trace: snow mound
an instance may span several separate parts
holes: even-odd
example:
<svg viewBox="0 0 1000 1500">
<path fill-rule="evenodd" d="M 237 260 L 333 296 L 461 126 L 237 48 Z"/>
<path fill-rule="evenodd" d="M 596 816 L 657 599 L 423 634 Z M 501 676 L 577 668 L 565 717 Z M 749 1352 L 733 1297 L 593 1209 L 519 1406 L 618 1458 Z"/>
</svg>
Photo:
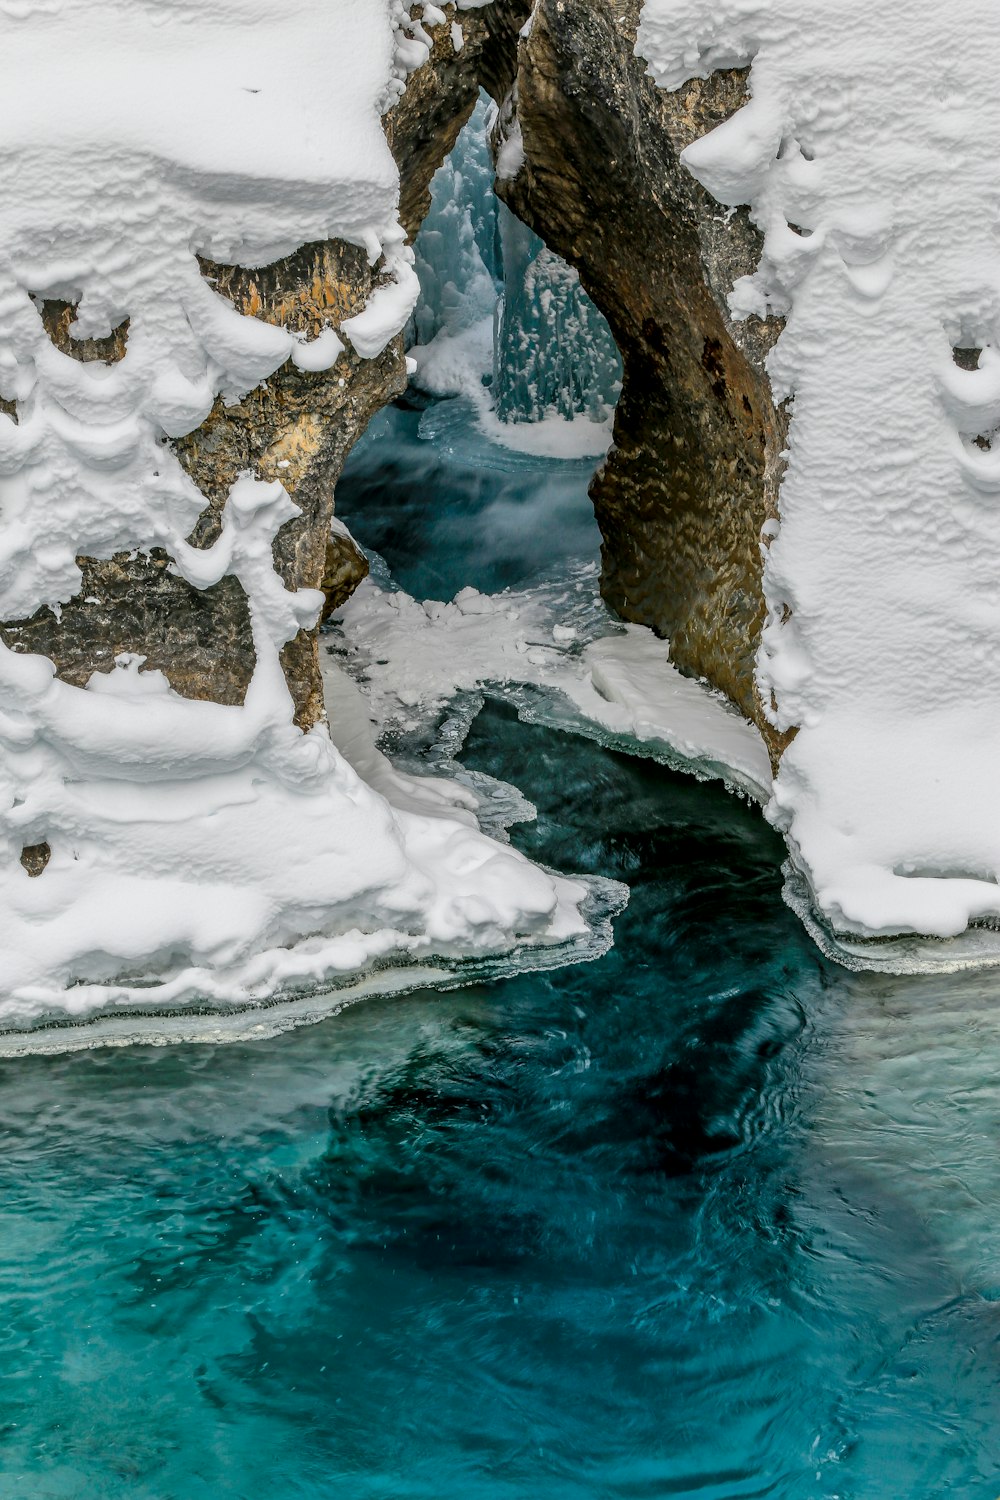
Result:
<svg viewBox="0 0 1000 1500">
<path fill-rule="evenodd" d="M 765 239 L 760 267 L 734 287 L 730 304 L 737 317 L 781 313 L 788 323 L 768 362 L 775 398 L 795 402 L 779 520 L 764 539 L 767 618 L 758 663 L 759 690 L 777 728 L 799 730 L 782 760 L 768 814 L 790 841 L 797 905 L 817 910 L 833 947 L 850 940 L 851 960 L 889 968 L 1000 957 L 997 940 L 982 933 L 936 951 L 857 941 L 911 934 L 956 940 L 970 925 L 1000 920 L 1000 802 L 994 782 L 1000 731 L 1000 447 L 1000 200 L 997 187 L 1000 107 L 994 80 L 1000 61 L 1000 37 L 991 0 L 913 0 L 903 8 L 857 0 L 645 0 L 637 49 L 666 89 L 721 67 L 751 64 L 746 107 L 687 149 L 681 159 L 723 205 L 747 204 Z"/>
</svg>

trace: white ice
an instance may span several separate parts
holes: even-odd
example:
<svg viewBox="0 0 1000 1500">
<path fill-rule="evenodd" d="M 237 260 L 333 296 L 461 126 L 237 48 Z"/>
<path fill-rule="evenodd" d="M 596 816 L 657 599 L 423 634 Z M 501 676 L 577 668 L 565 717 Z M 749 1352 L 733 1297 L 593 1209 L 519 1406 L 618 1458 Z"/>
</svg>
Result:
<svg viewBox="0 0 1000 1500">
<path fill-rule="evenodd" d="M 597 565 L 578 563 L 565 579 L 487 596 L 469 586 L 450 601 L 419 601 L 370 577 L 337 615 L 349 667 L 363 681 L 365 701 L 376 732 L 410 733 L 428 726 L 458 696 L 483 689 L 539 689 L 545 708 L 534 707 L 534 717 L 660 758 L 704 776 L 717 776 L 764 802 L 770 789 L 770 764 L 760 733 L 705 684 L 682 676 L 670 662 L 668 645 L 644 627 L 617 625 L 599 599 Z M 327 655 L 325 671 L 337 670 Z"/>
<path fill-rule="evenodd" d="M 495 110 L 483 97 L 460 135 L 452 155 L 437 172 L 431 186 L 431 208 L 414 245 L 422 288 L 413 323 L 413 382 L 427 394 L 459 399 L 484 437 L 503 448 L 534 457 L 579 458 L 604 456 L 611 441 L 615 394 L 605 390 L 610 375 L 597 368 L 599 354 L 610 365 L 614 345 L 600 315 L 582 295 L 577 273 L 548 250 L 497 201 L 493 190 L 494 170 L 488 139 Z M 584 402 L 571 396 L 565 376 L 568 361 L 573 361 L 576 380 L 586 388 Z M 498 391 L 512 384 L 518 399 L 498 400 Z M 547 374 L 544 393 L 538 389 L 538 365 Z M 534 315 L 534 327 L 521 326 L 527 309 Z M 558 394 L 562 407 L 547 397 Z"/>
</svg>

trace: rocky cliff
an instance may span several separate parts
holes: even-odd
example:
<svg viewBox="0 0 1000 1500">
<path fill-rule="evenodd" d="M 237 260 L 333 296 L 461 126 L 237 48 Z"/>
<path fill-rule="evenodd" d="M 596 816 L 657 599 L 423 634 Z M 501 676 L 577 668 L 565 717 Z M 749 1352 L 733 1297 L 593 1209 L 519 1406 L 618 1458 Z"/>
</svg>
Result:
<svg viewBox="0 0 1000 1500">
<path fill-rule="evenodd" d="M 674 94 L 655 87 L 635 49 L 641 0 L 592 3 L 570 0 L 537 0 L 528 34 L 519 40 L 506 134 L 519 128 L 525 162 L 514 177 L 497 180 L 498 195 L 580 273 L 583 285 L 609 321 L 623 359 L 624 378 L 610 457 L 591 490 L 604 541 L 602 592 L 615 611 L 668 637 L 676 665 L 715 684 L 775 741 L 754 694 L 753 668 L 763 617 L 760 540 L 764 519 L 774 513 L 786 422 L 773 405 L 763 362 L 780 326 L 756 319 L 733 324 L 726 303 L 735 278 L 753 271 L 760 257 L 760 238 L 742 211 L 727 217 L 678 161 L 683 148 L 734 112 L 745 99 L 745 74 L 724 71 Z"/>
<path fill-rule="evenodd" d="M 363 557 L 347 538 L 330 537 L 335 485 L 346 456 L 376 411 L 404 390 L 407 381 L 401 334 L 375 358 L 363 358 L 348 345 L 330 370 L 310 373 L 289 361 L 242 400 L 228 405 L 220 396 L 205 423 L 173 444 L 183 466 L 205 496 L 205 509 L 190 539 L 200 547 L 215 541 L 228 489 L 239 473 L 249 469 L 265 480 L 280 479 L 302 513 L 283 527 L 275 540 L 275 565 L 287 588 L 324 588 L 331 608 L 344 600 L 368 569 Z M 80 686 L 122 652 L 143 654 L 148 668 L 162 669 L 175 690 L 190 698 L 242 704 L 255 662 L 246 597 L 235 577 L 201 590 L 175 575 L 166 551 L 121 553 L 108 560 L 80 557 L 84 587 L 58 614 L 45 607 L 30 618 L 0 622 L 1 638 L 14 649 L 41 653 L 55 661 L 59 677 Z M 473 12 L 462 16 L 464 46 L 456 51 L 449 23 L 426 32 L 434 46 L 384 123 L 401 171 L 401 222 L 413 237 L 429 203 L 429 183 L 475 104 L 481 79 L 503 78 L 502 55 L 513 55 L 509 19 Z M 238 310 L 312 337 L 361 311 L 379 277 L 362 248 L 340 241 L 308 245 L 275 264 L 251 270 L 202 261 L 203 274 Z M 282 660 L 302 728 L 323 716 L 315 631 L 303 631 L 284 648 Z M 75 339 L 71 304 L 45 303 L 45 325 L 56 347 L 81 360 L 115 362 L 127 348 L 127 323 L 109 339 Z"/>
<path fill-rule="evenodd" d="M 771 403 L 762 361 L 776 330 L 760 322 L 733 326 L 725 299 L 735 277 L 753 268 L 759 249 L 755 233 L 740 213 L 727 220 L 677 160 L 684 145 L 739 106 L 743 75 L 723 73 L 674 95 L 655 88 L 634 50 L 640 0 L 495 0 L 474 10 L 443 6 L 444 20 L 423 33 L 434 45 L 384 122 L 401 174 L 401 221 L 412 239 L 427 209 L 429 184 L 484 86 L 499 104 L 496 145 L 519 130 L 525 157 L 519 171 L 498 181 L 499 194 L 550 246 L 579 270 L 584 286 L 609 320 L 624 361 L 624 382 L 611 455 L 591 491 L 604 538 L 603 590 L 616 611 L 669 637 L 677 665 L 718 685 L 747 716 L 762 721 L 753 686 L 753 661 L 762 621 L 759 535 L 775 496 L 785 424 Z M 235 405 L 219 399 L 203 426 L 173 444 L 206 501 L 191 540 L 200 547 L 214 542 L 229 485 L 245 469 L 282 482 L 301 510 L 275 538 L 275 564 L 287 587 L 325 589 L 331 607 L 345 599 L 366 569 L 348 539 L 331 537 L 334 489 L 346 455 L 377 409 L 400 393 L 407 382 L 401 336 L 375 358 L 363 359 L 349 347 L 328 371 L 312 372 L 288 363 Z M 176 575 L 166 551 L 80 559 L 84 588 L 57 616 L 50 608 L 0 626 L 6 644 L 52 658 L 62 678 L 80 686 L 121 652 L 140 653 L 184 696 L 241 704 L 255 663 L 246 598 L 235 577 L 199 590 Z M 241 311 L 313 336 L 360 311 L 379 277 L 361 248 L 342 242 L 311 244 L 270 267 L 239 269 L 202 261 L 203 275 Z M 323 716 L 315 631 L 302 630 L 281 656 L 302 728 Z M 52 302 L 43 307 L 46 326 L 56 346 L 82 360 L 116 361 L 128 345 L 127 323 L 106 340 L 74 338 L 72 305 Z"/>
</svg>

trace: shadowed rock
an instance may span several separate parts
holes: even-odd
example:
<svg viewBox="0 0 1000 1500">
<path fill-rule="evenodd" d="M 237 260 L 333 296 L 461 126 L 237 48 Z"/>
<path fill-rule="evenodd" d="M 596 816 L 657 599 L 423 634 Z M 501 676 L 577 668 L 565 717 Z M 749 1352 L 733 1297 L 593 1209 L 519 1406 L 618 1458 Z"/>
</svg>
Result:
<svg viewBox="0 0 1000 1500">
<path fill-rule="evenodd" d="M 403 341 L 400 335 L 375 359 L 363 359 L 348 346 L 328 372 L 306 372 L 288 362 L 242 400 L 227 406 L 220 397 L 202 426 L 172 444 L 184 468 L 205 496 L 206 506 L 191 536 L 194 545 L 210 546 L 218 534 L 229 486 L 246 469 L 267 482 L 279 478 L 302 512 L 283 526 L 273 543 L 276 569 L 288 588 L 328 589 L 329 607 L 338 608 L 367 571 L 363 559 L 345 538 L 331 534 L 335 486 L 347 454 L 376 411 L 406 389 Z M 0 622 L 0 636 L 11 648 L 48 655 L 62 678 L 81 687 L 95 670 L 108 670 L 116 653 L 141 653 L 184 696 L 230 704 L 243 703 L 255 662 L 246 597 L 235 577 L 200 591 L 173 574 L 165 551 L 77 559 L 85 577 L 79 594 L 57 613 L 44 607 L 29 619 Z M 465 46 L 456 53 L 448 25 L 434 29 L 434 51 L 385 120 L 388 139 L 401 168 L 401 221 L 415 235 L 429 202 L 429 180 L 450 151 L 478 96 L 480 74 L 500 76 L 485 54 L 498 45 L 486 15 L 462 12 Z M 342 242 L 310 244 L 271 266 L 248 269 L 201 262 L 204 276 L 241 311 L 312 337 L 362 310 L 379 276 L 360 247 Z M 301 631 L 283 650 L 282 661 L 300 727 L 307 728 L 324 716 L 315 631 Z M 103 339 L 75 339 L 71 331 L 75 310 L 71 303 L 47 301 L 39 309 L 55 346 L 78 359 L 116 361 L 126 352 L 127 323 Z M 16 421 L 17 411 L 2 407 Z"/>
<path fill-rule="evenodd" d="M 763 360 L 779 329 L 775 322 L 732 323 L 726 301 L 735 279 L 755 268 L 760 238 L 742 212 L 726 217 L 678 161 L 683 147 L 732 113 L 744 100 L 745 75 L 729 71 L 671 94 L 656 88 L 634 50 L 641 0 L 495 0 L 475 10 L 443 9 L 462 26 L 464 45 L 456 52 L 449 24 L 433 28 L 434 51 L 384 121 L 401 174 L 400 218 L 412 239 L 428 209 L 430 177 L 452 149 L 483 85 L 500 105 L 501 130 L 520 124 L 526 159 L 516 177 L 498 182 L 498 193 L 546 244 L 579 270 L 583 285 L 608 320 L 623 358 L 624 378 L 612 452 L 591 488 L 603 540 L 603 592 L 617 612 L 670 638 L 672 659 L 683 671 L 707 678 L 762 727 L 776 757 L 780 747 L 755 696 L 753 667 L 762 621 L 760 530 L 775 508 L 786 422 L 772 402 Z M 206 503 L 190 540 L 203 547 L 215 541 L 229 487 L 244 470 L 282 483 L 301 510 L 274 539 L 275 565 L 287 588 L 325 589 L 329 608 L 339 607 L 364 575 L 364 560 L 344 537 L 331 534 L 335 486 L 348 453 L 376 411 L 406 389 L 402 336 L 373 359 L 361 359 L 349 346 L 328 372 L 306 372 L 288 362 L 237 404 L 216 403 L 206 422 L 172 446 Z M 199 591 L 172 573 L 166 552 L 78 559 L 85 578 L 78 596 L 63 608 L 0 624 L 7 645 L 49 656 L 63 679 L 81 686 L 122 651 L 143 655 L 184 696 L 240 704 L 255 666 L 246 596 L 235 578 Z M 202 262 L 203 275 L 241 311 L 312 337 L 360 311 L 379 278 L 359 246 L 334 242 L 308 245 L 267 268 L 243 269 Z M 301 728 L 324 715 L 315 631 L 302 631 L 283 648 L 282 661 Z M 127 322 L 103 339 L 73 339 L 73 305 L 47 300 L 39 310 L 56 347 L 81 359 L 115 361 L 126 351 Z"/>
</svg>

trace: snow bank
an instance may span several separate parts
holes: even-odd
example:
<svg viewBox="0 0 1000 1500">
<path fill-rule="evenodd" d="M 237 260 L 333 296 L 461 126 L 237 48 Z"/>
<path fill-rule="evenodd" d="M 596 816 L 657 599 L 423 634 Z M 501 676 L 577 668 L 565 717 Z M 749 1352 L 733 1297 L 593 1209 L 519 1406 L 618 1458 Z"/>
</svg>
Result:
<svg viewBox="0 0 1000 1500">
<path fill-rule="evenodd" d="M 798 728 L 778 775 L 769 814 L 790 840 L 800 894 L 843 939 L 915 933 L 953 940 L 971 923 L 1000 918 L 1000 801 L 993 781 L 1000 733 L 1000 447 L 1000 196 L 998 190 L 1000 36 L 992 0 L 912 0 L 904 7 L 852 0 L 645 0 L 637 49 L 666 89 L 719 67 L 752 63 L 748 104 L 683 154 L 688 169 L 725 205 L 748 204 L 766 239 L 759 271 L 735 285 L 731 301 L 736 315 L 784 313 L 788 323 L 769 363 L 775 398 L 794 397 L 787 472 L 780 495 L 780 524 L 768 530 L 764 582 L 769 613 L 758 664 L 761 694 L 779 728 Z M 997 945 L 979 933 L 920 957 L 912 945 L 852 946 L 854 961 L 887 967 L 997 959 Z"/>
<path fill-rule="evenodd" d="M 287 331 L 240 315 L 202 279 L 195 254 L 246 265 L 264 264 L 308 241 L 339 237 L 366 247 L 387 272 L 366 309 L 342 330 L 364 357 L 377 353 L 410 317 L 417 285 L 396 219 L 398 181 L 379 116 L 427 51 L 421 25 L 398 0 L 48 0 L 42 5 L 0 4 L 0 397 L 17 402 L 18 422 L 0 412 L 0 618 L 14 619 L 69 600 L 81 586 L 76 557 L 163 546 L 184 579 L 200 589 L 235 574 L 249 598 L 257 665 L 242 708 L 188 700 L 130 656 L 80 689 L 56 679 L 51 661 L 0 647 L 0 895 L 4 948 L 0 1026 L 54 1014 L 84 1015 L 107 1005 L 170 1007 L 200 1000 L 232 1005 L 404 959 L 482 955 L 519 945 L 587 943 L 583 885 L 554 878 L 479 833 L 460 804 L 428 808 L 383 775 L 397 807 L 363 781 L 321 728 L 300 734 L 278 660 L 282 643 L 318 617 L 320 595 L 287 592 L 273 569 L 272 536 L 295 509 L 282 487 L 244 475 L 232 489 L 216 545 L 201 552 L 184 542 L 205 502 L 164 442 L 199 425 L 218 393 L 236 400 L 291 356 L 315 369 L 333 364 L 343 347 L 332 330 L 303 349 Z M 98 337 L 129 318 L 127 353 L 117 366 L 78 362 L 49 343 L 35 299 L 43 295 L 78 302 L 76 332 Z M 47 842 L 52 858 L 35 879 L 19 863 L 22 848 Z"/>
</svg>

